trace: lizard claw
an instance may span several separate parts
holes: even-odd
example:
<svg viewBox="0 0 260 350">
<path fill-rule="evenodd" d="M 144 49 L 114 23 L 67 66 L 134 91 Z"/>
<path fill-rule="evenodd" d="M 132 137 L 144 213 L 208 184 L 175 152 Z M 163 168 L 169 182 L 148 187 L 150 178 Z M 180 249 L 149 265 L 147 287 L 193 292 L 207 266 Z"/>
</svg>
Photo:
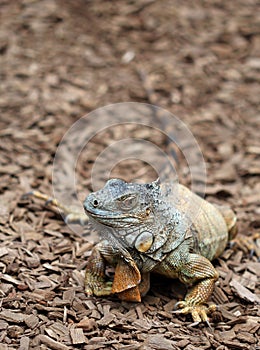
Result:
<svg viewBox="0 0 260 350">
<path fill-rule="evenodd" d="M 208 314 L 215 311 L 217 307 L 214 305 L 207 306 L 203 304 L 195 305 L 190 305 L 185 301 L 180 301 L 175 304 L 175 309 L 172 313 L 179 314 L 188 314 L 190 313 L 194 322 L 190 325 L 192 327 L 197 325 L 202 322 L 206 322 L 210 329 L 211 327 L 208 318 Z M 180 308 L 177 311 L 176 308 Z"/>
<path fill-rule="evenodd" d="M 186 302 L 184 301 L 181 301 L 177 302 L 174 306 L 174 311 L 172 312 L 176 313 L 180 313 L 181 311 L 182 310 L 178 310 L 176 309 L 183 308 L 186 306 Z"/>
<path fill-rule="evenodd" d="M 55 199 L 51 197 L 50 197 L 45 201 L 45 205 L 47 206 L 50 205 L 59 206 L 57 205 L 57 201 L 55 201 Z"/>
<path fill-rule="evenodd" d="M 32 197 L 34 193 L 34 191 L 30 191 L 28 192 L 23 194 L 21 197 L 22 200 L 28 199 L 31 195 Z"/>
<path fill-rule="evenodd" d="M 196 327 L 200 322 L 201 321 L 197 321 L 195 322 L 194 322 L 187 327 Z M 207 318 L 205 321 L 208 327 L 212 330 L 213 330 L 213 329 L 211 325 L 208 320 Z"/>
</svg>

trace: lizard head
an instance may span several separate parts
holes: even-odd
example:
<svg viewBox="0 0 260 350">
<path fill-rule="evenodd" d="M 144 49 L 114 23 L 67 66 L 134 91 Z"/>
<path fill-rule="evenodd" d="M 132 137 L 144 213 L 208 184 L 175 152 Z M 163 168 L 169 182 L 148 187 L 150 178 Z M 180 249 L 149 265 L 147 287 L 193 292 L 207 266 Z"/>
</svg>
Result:
<svg viewBox="0 0 260 350">
<path fill-rule="evenodd" d="M 110 179 L 102 189 L 87 196 L 86 200 L 84 202 L 84 208 L 88 216 L 89 216 L 101 224 L 115 228 L 126 228 L 139 225 L 142 223 L 152 222 L 154 218 L 153 212 L 153 208 L 160 191 L 160 182 L 157 180 L 149 184 L 128 183 L 120 179 Z"/>
</svg>

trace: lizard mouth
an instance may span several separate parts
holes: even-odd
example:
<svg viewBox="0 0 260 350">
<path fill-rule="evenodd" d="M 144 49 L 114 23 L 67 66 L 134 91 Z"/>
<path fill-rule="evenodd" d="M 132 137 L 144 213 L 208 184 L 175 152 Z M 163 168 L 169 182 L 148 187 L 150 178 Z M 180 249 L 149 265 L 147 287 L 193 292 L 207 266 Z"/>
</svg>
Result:
<svg viewBox="0 0 260 350">
<path fill-rule="evenodd" d="M 133 225 L 138 224 L 142 221 L 142 218 L 138 216 L 134 215 L 121 214 L 113 213 L 102 210 L 90 210 L 86 208 L 84 208 L 87 215 L 91 217 L 95 220 L 107 226 L 116 227 L 124 227 L 129 225 L 129 226 Z"/>
</svg>

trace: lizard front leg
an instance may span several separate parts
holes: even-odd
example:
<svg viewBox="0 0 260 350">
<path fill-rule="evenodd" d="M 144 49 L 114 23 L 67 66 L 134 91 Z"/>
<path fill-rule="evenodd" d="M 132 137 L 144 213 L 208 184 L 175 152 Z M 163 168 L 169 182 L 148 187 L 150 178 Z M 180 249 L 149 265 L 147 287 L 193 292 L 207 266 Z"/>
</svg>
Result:
<svg viewBox="0 0 260 350">
<path fill-rule="evenodd" d="M 110 241 L 104 240 L 95 246 L 89 259 L 86 267 L 85 284 L 85 290 L 87 295 L 105 296 L 116 292 L 121 300 L 134 301 L 140 301 L 141 299 L 139 288 L 138 286 L 141 280 L 141 275 L 136 265 L 128 251 L 126 251 L 123 247 L 112 244 Z M 107 263 L 113 266 L 116 266 L 113 284 L 111 281 L 106 281 L 105 270 Z"/>
<path fill-rule="evenodd" d="M 211 295 L 213 291 L 215 282 L 218 278 L 218 274 L 217 272 L 209 260 L 204 257 L 197 254 L 189 254 L 187 258 L 188 259 L 179 272 L 179 278 L 183 283 L 187 284 L 192 285 L 192 287 L 186 296 L 184 300 L 177 303 L 177 306 L 181 309 L 174 312 L 186 314 L 191 313 L 192 317 L 194 321 L 194 325 L 204 321 L 208 323 L 208 319 L 207 314 L 215 310 L 216 310 L 216 306 L 212 305 L 208 307 L 205 304 Z"/>
<path fill-rule="evenodd" d="M 85 281 L 84 282 L 85 287 L 85 291 L 88 296 L 93 295 L 99 296 L 103 296 L 108 295 L 112 293 L 112 282 L 106 280 L 105 275 L 106 261 L 103 253 L 107 251 L 107 255 L 109 252 L 108 247 L 106 241 L 102 241 L 94 247 L 86 265 Z"/>
</svg>

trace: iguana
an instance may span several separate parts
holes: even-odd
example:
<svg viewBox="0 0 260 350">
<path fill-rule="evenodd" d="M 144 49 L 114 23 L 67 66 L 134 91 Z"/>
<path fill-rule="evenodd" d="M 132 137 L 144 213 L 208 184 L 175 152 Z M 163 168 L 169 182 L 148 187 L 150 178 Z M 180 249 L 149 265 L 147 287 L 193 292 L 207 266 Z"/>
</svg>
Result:
<svg viewBox="0 0 260 350">
<path fill-rule="evenodd" d="M 94 222 L 101 235 L 101 241 L 94 247 L 86 266 L 85 289 L 87 295 L 103 296 L 116 292 L 121 299 L 129 301 L 141 301 L 141 296 L 146 294 L 150 286 L 149 277 L 151 272 L 171 278 L 177 278 L 186 285 L 191 287 L 184 300 L 177 303 L 178 313 L 191 314 L 195 324 L 205 320 L 208 324 L 208 314 L 216 309 L 215 305 L 207 306 L 206 302 L 213 292 L 215 282 L 218 278 L 218 274 L 211 261 L 219 256 L 224 250 L 228 241 L 234 238 L 237 232 L 236 216 L 230 208 L 217 206 L 210 203 L 192 192 L 186 187 L 178 183 L 168 184 L 161 184 L 159 180 L 146 184 L 128 183 L 120 179 L 110 179 L 103 188 L 96 192 L 89 194 L 83 204 L 87 216 L 74 214 L 62 207 L 67 217 L 67 221 L 85 222 L 89 219 Z M 106 280 L 105 269 L 107 264 L 115 266 L 115 275 L 112 283 Z M 61 207 L 55 200 L 52 205 Z"/>
</svg>

